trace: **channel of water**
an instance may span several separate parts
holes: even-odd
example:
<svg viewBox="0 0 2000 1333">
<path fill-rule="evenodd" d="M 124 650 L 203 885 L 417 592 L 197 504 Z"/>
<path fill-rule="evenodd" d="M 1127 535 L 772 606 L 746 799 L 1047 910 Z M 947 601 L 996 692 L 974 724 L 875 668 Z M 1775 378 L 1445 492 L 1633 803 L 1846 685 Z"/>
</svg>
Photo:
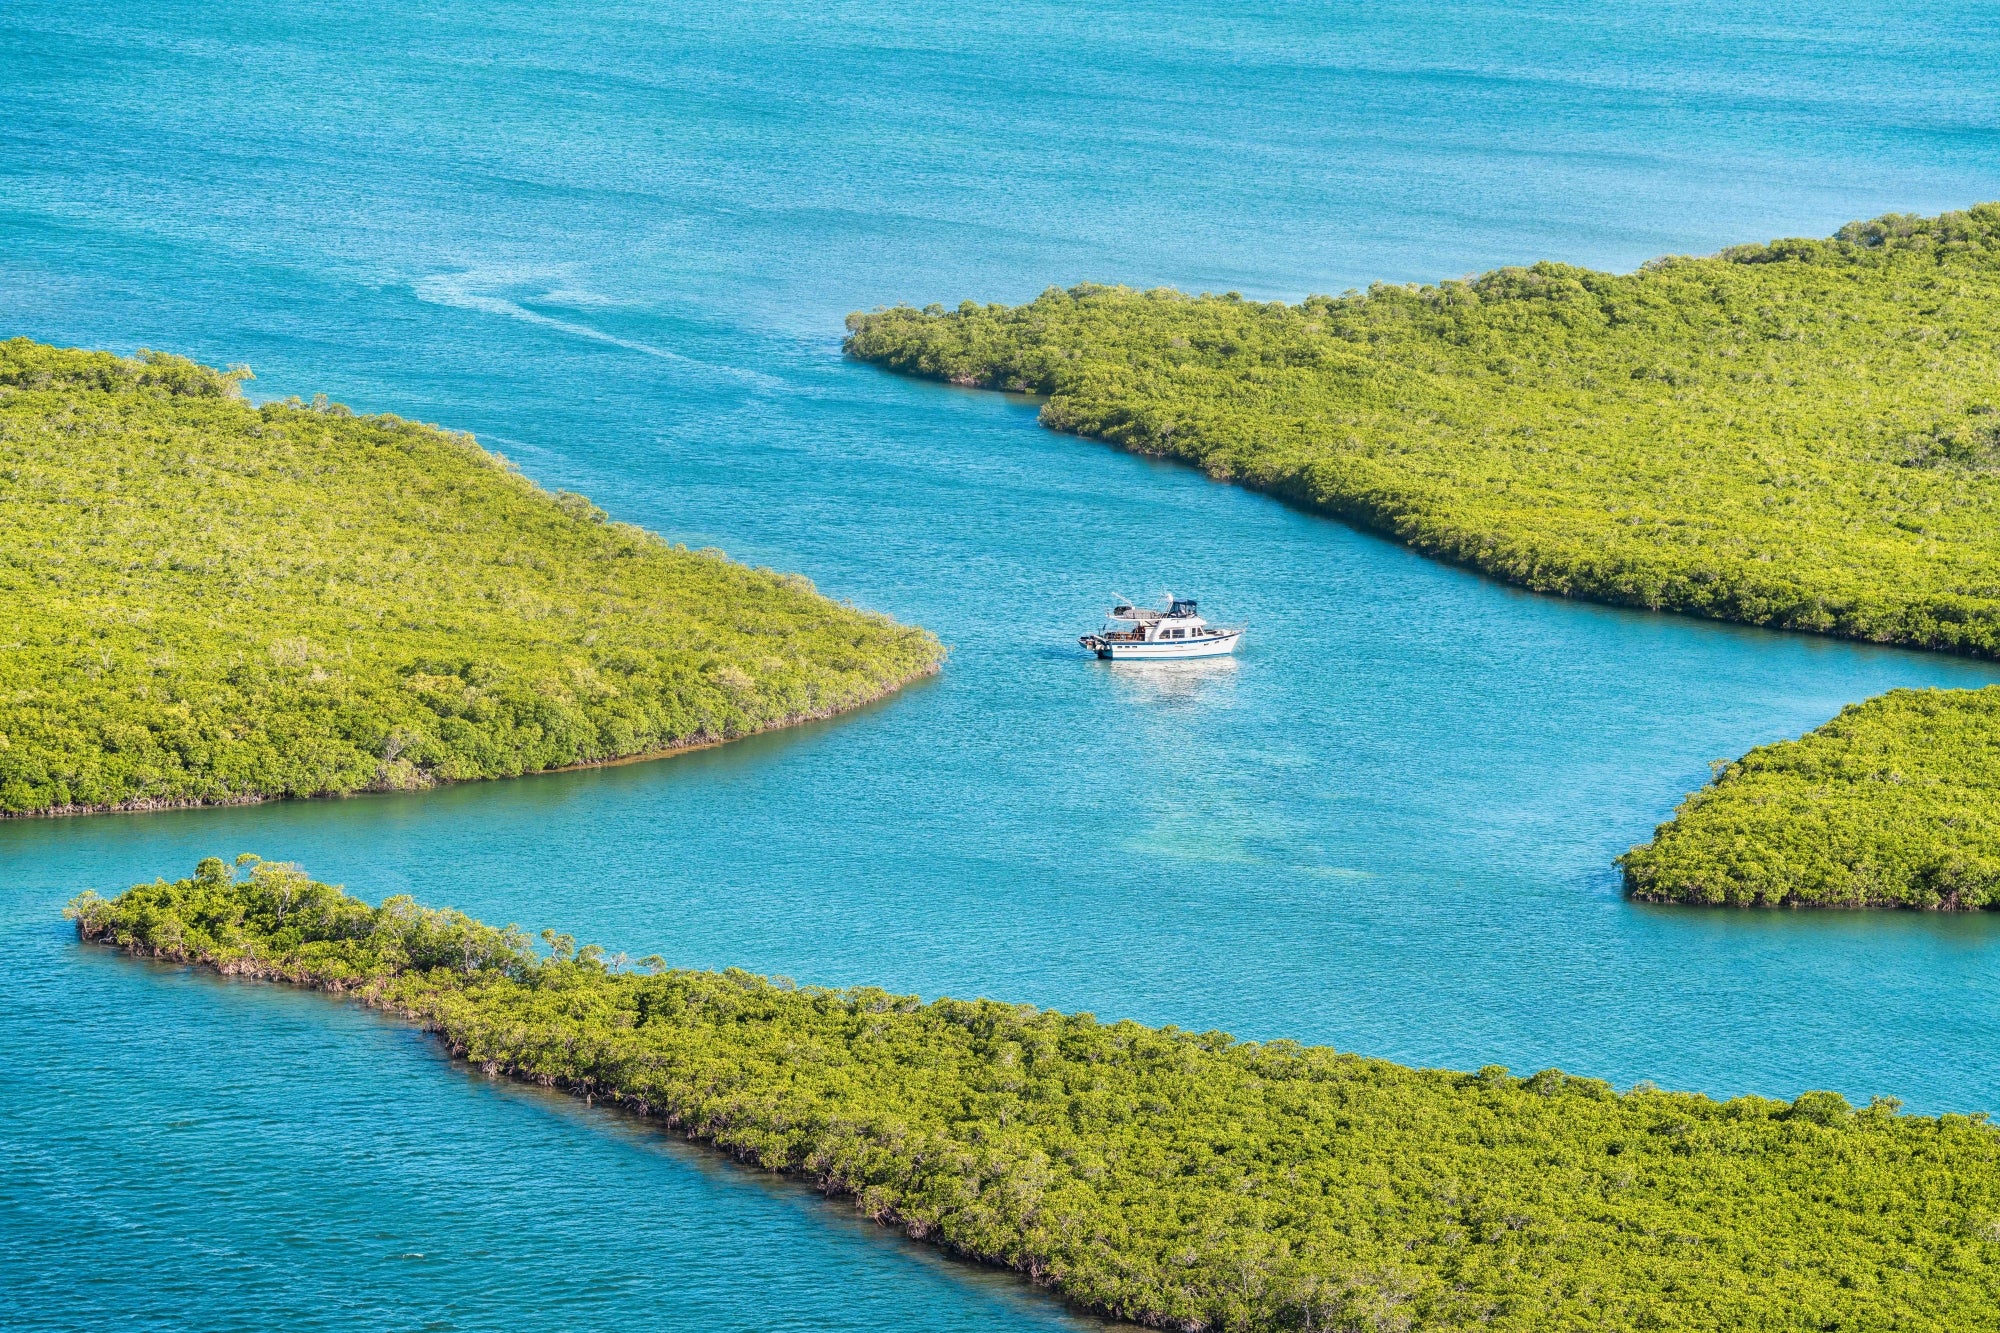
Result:
<svg viewBox="0 0 2000 1333">
<path fill-rule="evenodd" d="M 408 1029 L 318 997 L 212 980 L 78 949 L 56 915 L 63 901 L 243 850 L 296 861 L 371 898 L 394 892 L 673 960 L 1317 1041 L 1422 1065 L 1544 1067 L 1716 1093 L 1892 1092 L 1920 1110 L 2000 1108 L 2000 923 L 1979 917 L 1680 911 L 1625 903 L 1611 865 L 1723 757 L 1808 728 L 1882 688 L 2000 679 L 1992 665 L 1562 602 L 1515 591 L 1200 476 L 1039 430 L 1030 402 L 895 379 L 838 357 L 840 314 L 890 300 L 1023 299 L 1048 282 L 1093 278 L 1286 296 L 1552 256 L 1606 265 L 2000 194 L 1993 21 L 1971 5 L 1791 18 L 1740 6 L 1375 7 L 1343 18 L 1243 7 L 1016 7 L 931 21 L 914 6 L 607 8 L 277 4 L 221 15 L 141 4 L 114 17 L 31 1 L 1 21 L 0 208 L 0 333 L 253 364 L 259 394 L 315 393 L 473 430 L 544 483 L 586 491 L 619 518 L 813 577 L 826 591 L 934 628 L 954 649 L 945 675 L 848 717 L 664 762 L 389 797 L 0 825 L 0 1288 L 22 1326 L 463 1328 L 640 1320 L 670 1328 L 1048 1328 L 1079 1322 L 1011 1281 L 944 1262 L 794 1188 L 716 1162 L 609 1113 L 469 1075 Z M 1254 629 L 1239 660 L 1189 669 L 1105 668 L 1072 646 L 1115 594 L 1150 600 L 1169 588 Z"/>
</svg>

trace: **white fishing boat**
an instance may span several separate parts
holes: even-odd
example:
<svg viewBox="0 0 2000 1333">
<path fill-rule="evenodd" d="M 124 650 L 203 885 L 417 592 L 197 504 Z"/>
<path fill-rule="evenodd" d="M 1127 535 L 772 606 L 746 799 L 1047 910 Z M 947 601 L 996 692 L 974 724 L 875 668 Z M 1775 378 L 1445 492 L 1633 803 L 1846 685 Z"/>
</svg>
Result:
<svg viewBox="0 0 2000 1333">
<path fill-rule="evenodd" d="M 1079 637 L 1081 645 L 1105 660 L 1164 660 L 1202 658 L 1233 654 L 1245 627 L 1212 626 L 1198 613 L 1196 600 L 1169 597 L 1169 605 L 1164 611 L 1121 603 L 1111 610 L 1105 628 Z"/>
</svg>

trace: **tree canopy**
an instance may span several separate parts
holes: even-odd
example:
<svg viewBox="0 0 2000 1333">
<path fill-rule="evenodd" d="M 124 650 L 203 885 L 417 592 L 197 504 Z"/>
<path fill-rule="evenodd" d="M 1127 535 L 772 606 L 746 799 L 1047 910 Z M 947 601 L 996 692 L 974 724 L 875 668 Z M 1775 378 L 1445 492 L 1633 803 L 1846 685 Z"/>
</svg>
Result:
<svg viewBox="0 0 2000 1333">
<path fill-rule="evenodd" d="M 1154 1326 L 1190 1330 L 1952 1330 L 2000 1329 L 2000 1136 L 1979 1117 L 1903 1115 L 1889 1098 L 1857 1110 L 1836 1092 L 1722 1101 L 1545 1072 L 1419 1070 L 1285 1041 L 1259 1043 L 1008 1004 L 796 986 L 781 978 L 672 969 L 653 957 L 636 973 L 565 934 L 528 935 L 394 897 L 374 908 L 291 867 L 244 857 L 245 874 L 211 857 L 189 878 L 71 903 L 80 936 L 138 954 L 347 994 L 416 1020 L 485 1070 L 618 1103 L 766 1169 L 796 1173 L 909 1236 L 1021 1272 L 1083 1306 Z"/>
<path fill-rule="evenodd" d="M 1719 771 L 1712 785 L 1690 796 L 1649 842 L 1620 859 L 1633 895 L 1650 900 L 1746 906 L 1910 907 L 1933 910 L 2000 908 L 2000 686 L 1977 690 L 1897 690 L 1845 709 L 1838 717 L 1798 740 L 1761 747 Z"/>
<path fill-rule="evenodd" d="M 0 344 L 0 717 L 0 814 L 198 803 L 416 786 L 607 760 L 731 737 L 852 706 L 937 668 L 943 651 L 928 633 L 825 599 L 802 577 L 743 567 L 712 551 L 691 551 L 607 516 L 581 495 L 547 493 L 465 435 L 385 416 L 357 416 L 335 403 L 245 402 L 231 374 L 159 353 L 129 359 L 14 340 Z"/>
<path fill-rule="evenodd" d="M 1849 226 L 1834 238 L 1737 247 L 1712 258 L 1664 258 L 1624 276 L 1547 262 L 1429 286 L 1389 286 L 1294 304 L 1089 285 L 1049 290 L 1030 304 L 887 309 L 849 316 L 849 354 L 907 373 L 1046 396 L 1045 424 L 1191 464 L 1391 535 L 1423 551 L 1544 592 L 1981 655 L 2000 651 L 2000 239 L 2000 204 L 1929 218 L 1896 215 Z"/>
</svg>

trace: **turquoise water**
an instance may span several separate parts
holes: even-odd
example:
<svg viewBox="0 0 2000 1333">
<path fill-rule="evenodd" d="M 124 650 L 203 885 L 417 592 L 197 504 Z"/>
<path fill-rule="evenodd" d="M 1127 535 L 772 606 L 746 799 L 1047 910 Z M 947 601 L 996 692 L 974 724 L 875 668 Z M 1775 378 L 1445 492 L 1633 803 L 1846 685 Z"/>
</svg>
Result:
<svg viewBox="0 0 2000 1333">
<path fill-rule="evenodd" d="M 1053 1329 L 1082 1323 L 1011 1280 L 946 1263 L 788 1185 L 741 1172 L 608 1113 L 467 1074 L 407 1029 L 332 1002 L 79 951 L 55 915 L 63 899 L 252 848 L 374 896 L 396 891 L 683 962 L 1008 999 L 1335 1045 L 1421 1064 L 1545 1066 L 1721 1093 L 1892 1092 L 1919 1109 L 2000 1109 L 2000 921 L 1892 916 L 1694 913 L 1625 904 L 1610 866 L 1723 756 L 1805 729 L 1884 687 L 2000 680 L 1995 667 L 1563 603 L 1517 593 L 1192 474 L 1041 432 L 1023 402 L 896 380 L 838 358 L 840 316 L 878 302 L 1013 298 L 1082 278 L 1293 296 L 1552 256 L 1606 266 L 2000 195 L 2000 30 L 1978 5 L 1280 6 L 502 5 L 76 6 L 16 0 L 0 20 L 0 333 L 253 364 L 260 394 L 316 393 L 472 429 L 544 482 L 588 491 L 618 517 L 813 577 L 825 590 L 933 627 L 955 648 L 944 677 L 837 721 L 660 763 L 402 796 L 0 827 L 0 1293 L 13 1327 L 588 1328 L 626 1320 L 679 1329 Z M 1236 663 L 1109 670 L 1072 648 L 1114 592 L 1147 599 L 1170 587 L 1256 629 Z"/>
</svg>

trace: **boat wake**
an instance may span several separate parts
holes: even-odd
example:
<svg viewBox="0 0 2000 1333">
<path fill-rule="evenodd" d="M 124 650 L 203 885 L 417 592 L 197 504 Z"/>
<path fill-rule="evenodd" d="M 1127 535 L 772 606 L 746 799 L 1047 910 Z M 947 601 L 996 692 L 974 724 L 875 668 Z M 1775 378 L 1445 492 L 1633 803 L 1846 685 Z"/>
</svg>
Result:
<svg viewBox="0 0 2000 1333">
<path fill-rule="evenodd" d="M 533 275 L 514 270 L 470 270 L 457 273 L 432 275 L 415 280 L 410 286 L 421 302 L 505 317 L 565 334 L 711 373 L 768 387 L 780 386 L 783 382 L 771 376 L 739 367 L 713 364 L 655 344 L 613 334 L 577 321 L 546 314 L 498 293 L 495 289 L 521 289 Z M 588 292 L 570 288 L 549 288 L 532 299 L 569 306 L 618 304 Z"/>
</svg>

